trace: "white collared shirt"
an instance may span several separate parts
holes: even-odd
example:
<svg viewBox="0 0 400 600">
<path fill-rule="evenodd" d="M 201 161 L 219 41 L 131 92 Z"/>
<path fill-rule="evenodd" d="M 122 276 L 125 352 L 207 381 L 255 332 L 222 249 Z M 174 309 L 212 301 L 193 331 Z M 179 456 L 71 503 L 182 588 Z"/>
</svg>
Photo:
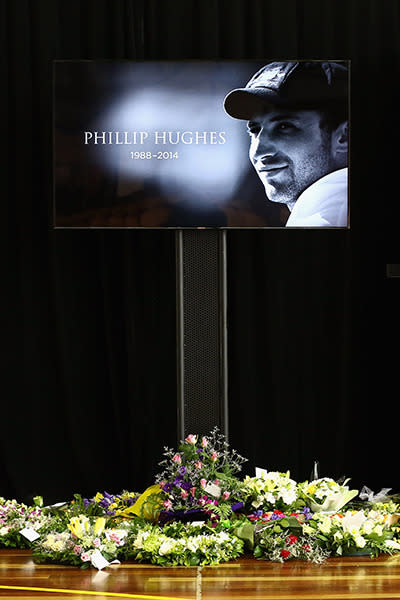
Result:
<svg viewBox="0 0 400 600">
<path fill-rule="evenodd" d="M 295 204 L 286 224 L 286 227 L 347 227 L 348 203 L 347 185 L 348 175 L 348 169 L 344 168 L 328 174 L 315 182 L 304 191 L 299 197 Z"/>
</svg>

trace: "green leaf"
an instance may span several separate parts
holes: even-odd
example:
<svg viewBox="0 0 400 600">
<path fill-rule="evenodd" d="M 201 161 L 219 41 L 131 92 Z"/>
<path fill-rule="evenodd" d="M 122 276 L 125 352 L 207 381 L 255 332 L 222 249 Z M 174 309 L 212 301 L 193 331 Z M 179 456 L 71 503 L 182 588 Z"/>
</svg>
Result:
<svg viewBox="0 0 400 600">
<path fill-rule="evenodd" d="M 235 527 L 232 532 L 235 536 L 244 541 L 246 547 L 252 550 L 254 546 L 254 525 L 250 523 L 244 523 L 240 525 Z"/>
<path fill-rule="evenodd" d="M 287 518 L 282 518 L 280 521 L 280 525 L 284 528 L 288 528 L 289 526 L 289 522 Z"/>
</svg>

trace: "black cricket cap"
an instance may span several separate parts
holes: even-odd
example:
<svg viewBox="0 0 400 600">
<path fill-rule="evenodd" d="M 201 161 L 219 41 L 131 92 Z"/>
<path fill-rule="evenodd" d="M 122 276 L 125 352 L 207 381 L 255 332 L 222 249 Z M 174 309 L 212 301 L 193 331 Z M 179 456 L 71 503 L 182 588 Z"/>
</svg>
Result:
<svg viewBox="0 0 400 600">
<path fill-rule="evenodd" d="M 250 80 L 245 87 L 232 90 L 226 97 L 224 101 L 225 111 L 231 116 L 238 119 L 248 120 L 268 110 L 269 106 L 279 106 L 302 109 L 318 109 L 348 101 L 348 68 L 346 62 L 292 61 L 294 62 L 272 62 L 261 68 Z"/>
</svg>

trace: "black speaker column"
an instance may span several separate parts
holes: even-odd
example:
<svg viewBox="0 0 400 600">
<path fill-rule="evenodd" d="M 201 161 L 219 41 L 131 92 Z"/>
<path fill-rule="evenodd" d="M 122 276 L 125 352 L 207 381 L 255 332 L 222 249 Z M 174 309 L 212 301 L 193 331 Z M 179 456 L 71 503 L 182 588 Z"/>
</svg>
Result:
<svg viewBox="0 0 400 600">
<path fill-rule="evenodd" d="M 191 433 L 206 434 L 216 425 L 228 438 L 227 359 L 227 306 L 226 273 L 226 231 L 213 229 L 182 229 L 176 231 L 177 303 L 178 426 L 179 440 Z"/>
</svg>

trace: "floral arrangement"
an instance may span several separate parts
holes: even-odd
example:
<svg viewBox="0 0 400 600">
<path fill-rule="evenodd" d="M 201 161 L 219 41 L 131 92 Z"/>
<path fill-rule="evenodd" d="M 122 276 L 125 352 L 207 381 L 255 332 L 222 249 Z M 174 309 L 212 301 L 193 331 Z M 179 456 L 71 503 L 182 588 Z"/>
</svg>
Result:
<svg viewBox="0 0 400 600">
<path fill-rule="evenodd" d="M 233 510 L 232 506 L 240 500 L 241 483 L 236 476 L 240 471 L 246 459 L 239 455 L 235 450 L 231 450 L 223 435 L 219 433 L 218 428 L 214 428 L 208 436 L 188 435 L 176 451 L 166 448 L 164 453 L 165 459 L 160 462 L 161 472 L 156 476 L 156 480 L 164 493 L 163 507 L 164 513 L 171 514 L 178 511 L 189 512 L 200 511 L 207 519 L 216 520 L 221 517 L 226 518 Z"/>
<path fill-rule="evenodd" d="M 17 548 L 25 548 L 31 546 L 31 541 L 20 532 L 27 530 L 36 532 L 44 526 L 47 521 L 47 517 L 39 506 L 28 506 L 22 503 L 18 503 L 15 499 L 11 500 L 6 500 L 0 497 L 0 547 Z"/>
<path fill-rule="evenodd" d="M 16 501 L 0 498 L 0 547 L 24 548 L 32 546 L 34 562 L 49 562 L 102 569 L 114 561 L 131 560 L 165 566 L 191 566 L 215 564 L 237 558 L 245 551 L 253 552 L 255 557 L 281 562 L 298 559 L 320 563 L 328 557 L 361 553 L 376 556 L 381 553 L 400 554 L 400 506 L 396 503 L 400 497 L 379 494 L 366 491 L 368 502 L 352 501 L 359 491 L 349 489 L 348 480 L 339 483 L 330 478 L 315 478 L 312 482 L 296 483 L 287 472 L 256 470 L 256 477 L 246 476 L 242 481 L 238 476 L 246 459 L 230 448 L 224 436 L 215 428 L 206 436 L 189 434 L 175 450 L 166 448 L 154 483 L 141 494 L 125 491 L 117 495 L 99 491 L 91 500 L 76 494 L 71 502 L 44 508 L 41 496 L 34 499 L 35 506 L 27 506 Z M 341 511 L 347 503 L 347 511 Z"/>
<path fill-rule="evenodd" d="M 260 536 L 253 555 L 257 558 L 262 558 L 273 561 L 282 562 L 292 559 L 304 560 L 316 563 L 320 563 L 326 560 L 329 556 L 329 552 L 316 542 L 317 541 L 309 536 L 297 536 L 284 529 L 282 532 L 273 532 L 269 530 L 265 530 Z"/>
<path fill-rule="evenodd" d="M 157 525 L 152 525 L 142 528 L 126 549 L 123 555 L 128 559 L 132 559 L 142 562 L 148 562 L 162 566 L 190 566 L 213 565 L 236 558 L 243 553 L 243 541 L 222 528 L 214 528 L 205 524 L 175 522 L 167 524 L 162 528 Z"/>
<path fill-rule="evenodd" d="M 316 513 L 310 521 L 302 526 L 303 533 L 313 537 L 323 543 L 326 548 L 334 555 L 356 554 L 361 553 L 376 556 L 381 553 L 387 553 L 392 554 L 400 551 L 400 542 L 396 537 L 396 531 L 391 524 L 390 514 L 383 509 L 379 511 L 368 510 L 350 511 L 335 514 Z"/>
<path fill-rule="evenodd" d="M 321 478 L 308 483 L 307 481 L 299 485 L 299 494 L 309 506 L 313 512 L 321 512 L 338 511 L 358 494 L 358 490 L 349 490 L 349 487 L 346 485 L 349 479 L 345 480 L 342 485 L 330 478 Z"/>
<path fill-rule="evenodd" d="M 243 551 L 243 541 L 221 528 L 217 530 L 203 524 L 186 524 L 175 522 L 162 527 L 139 520 L 126 520 L 116 525 L 113 521 L 104 517 L 89 517 L 84 514 L 71 518 L 63 531 L 50 531 L 34 544 L 33 558 L 36 563 L 55 563 L 71 565 L 86 569 L 92 566 L 99 569 L 109 566 L 112 562 L 122 560 L 136 560 L 140 562 L 148 562 L 162 566 L 217 564 L 238 557 Z"/>
<path fill-rule="evenodd" d="M 77 566 L 85 569 L 92 565 L 98 568 L 102 568 L 108 565 L 110 561 L 118 560 L 120 549 L 124 546 L 128 534 L 136 530 L 130 522 L 122 523 L 115 527 L 108 522 L 105 517 L 89 517 L 85 515 L 71 517 L 64 531 L 52 530 L 35 543 L 33 551 L 33 558 L 36 563 L 52 562 Z"/>
<path fill-rule="evenodd" d="M 289 511 L 294 508 L 298 499 L 297 483 L 290 477 L 290 472 L 283 473 L 274 471 L 268 472 L 265 470 L 260 470 L 260 475 L 255 477 L 246 476 L 243 483 L 242 492 L 247 506 L 251 509 L 260 509 L 267 511 L 278 509 L 282 511 Z"/>
<path fill-rule="evenodd" d="M 255 529 L 255 541 L 254 556 L 257 558 L 262 558 L 273 561 L 282 562 L 293 559 L 298 559 L 316 563 L 321 563 L 329 557 L 329 552 L 317 538 L 306 534 L 304 531 L 304 524 L 313 517 L 307 508 L 300 513 L 292 513 L 288 515 L 283 514 L 278 511 L 261 516 Z"/>
</svg>

